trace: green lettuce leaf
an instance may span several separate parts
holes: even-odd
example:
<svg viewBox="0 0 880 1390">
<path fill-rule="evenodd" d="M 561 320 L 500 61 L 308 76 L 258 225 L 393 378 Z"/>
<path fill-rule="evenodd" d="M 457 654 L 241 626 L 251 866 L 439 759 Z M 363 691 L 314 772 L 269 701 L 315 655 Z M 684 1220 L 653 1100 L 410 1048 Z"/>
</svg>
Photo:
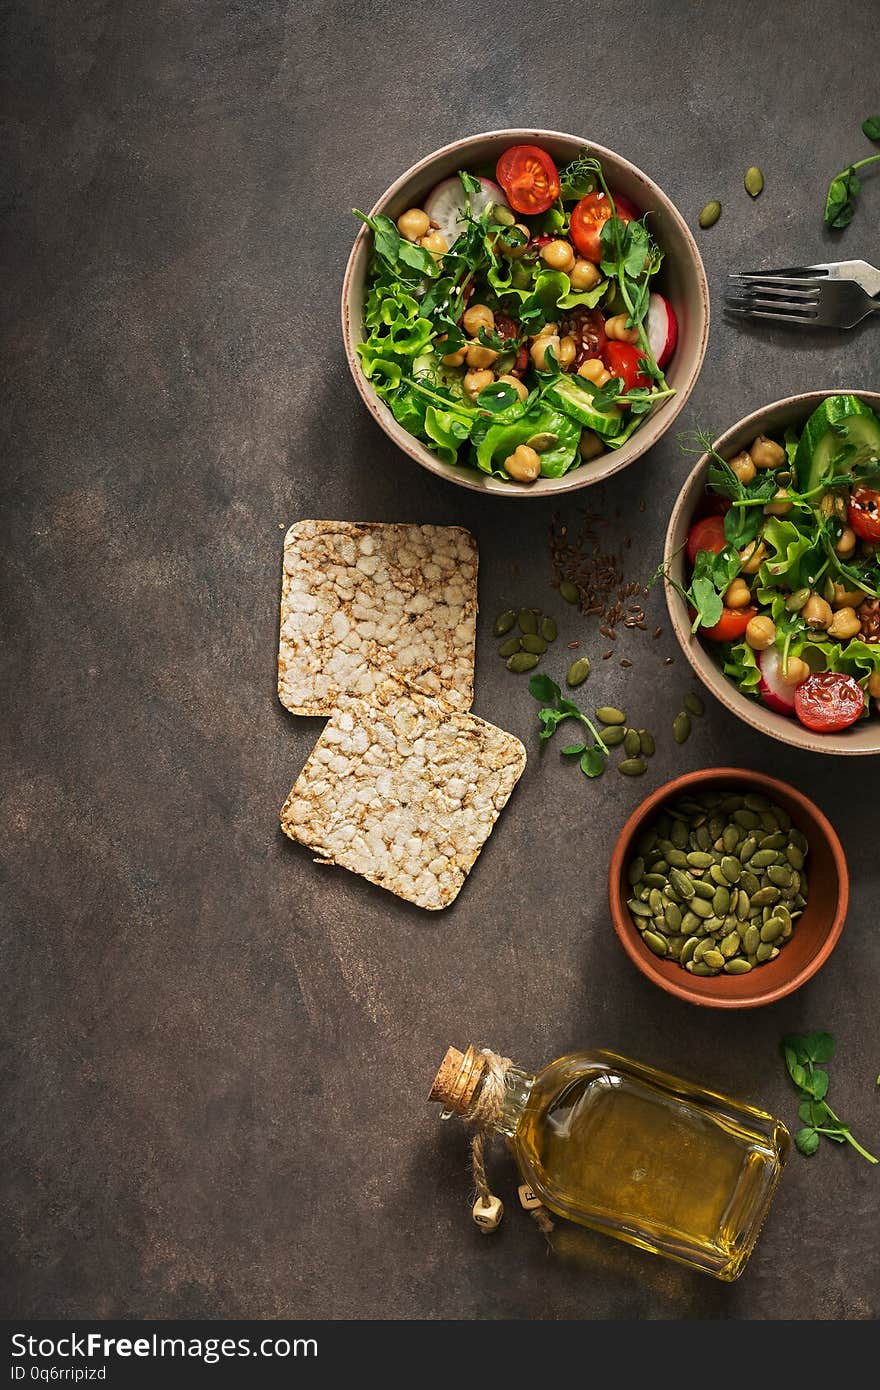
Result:
<svg viewBox="0 0 880 1390">
<path fill-rule="evenodd" d="M 505 476 L 503 468 L 504 461 L 520 444 L 524 444 L 537 433 L 556 435 L 557 442 L 554 446 L 541 452 L 541 475 L 545 477 L 560 477 L 569 469 L 578 456 L 578 444 L 581 432 L 579 425 L 560 412 L 552 409 L 544 403 L 536 403 L 518 420 L 491 424 L 477 445 L 477 464 L 485 472 L 495 472 Z"/>
<path fill-rule="evenodd" d="M 758 698 L 758 691 L 761 677 L 754 650 L 745 642 L 712 644 L 717 645 L 719 657 L 725 674 L 735 681 L 744 695 L 753 698 Z"/>
</svg>

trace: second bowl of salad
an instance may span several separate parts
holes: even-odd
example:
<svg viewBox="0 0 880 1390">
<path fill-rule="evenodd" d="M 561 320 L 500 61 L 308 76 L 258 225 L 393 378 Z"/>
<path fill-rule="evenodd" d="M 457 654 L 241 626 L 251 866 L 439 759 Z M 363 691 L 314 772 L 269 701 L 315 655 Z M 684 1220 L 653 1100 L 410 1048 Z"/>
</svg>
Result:
<svg viewBox="0 0 880 1390">
<path fill-rule="evenodd" d="M 361 396 L 386 433 L 417 463 L 462 485 L 505 495 L 545 495 L 597 483 L 641 456 L 672 425 L 696 381 L 705 354 L 709 315 L 706 280 L 698 249 L 680 214 L 655 183 L 621 156 L 574 136 L 539 130 L 505 130 L 463 139 L 436 152 L 403 174 L 362 220 L 345 275 L 342 306 L 343 330 L 349 364 Z"/>
<path fill-rule="evenodd" d="M 671 519 L 666 542 L 667 599 L 674 628 L 689 662 L 707 687 L 740 718 L 780 741 L 813 751 L 850 754 L 880 754 L 880 393 L 861 391 L 819 392 L 789 397 L 751 414 L 714 442 L 702 440 L 705 450 L 682 490 Z"/>
</svg>

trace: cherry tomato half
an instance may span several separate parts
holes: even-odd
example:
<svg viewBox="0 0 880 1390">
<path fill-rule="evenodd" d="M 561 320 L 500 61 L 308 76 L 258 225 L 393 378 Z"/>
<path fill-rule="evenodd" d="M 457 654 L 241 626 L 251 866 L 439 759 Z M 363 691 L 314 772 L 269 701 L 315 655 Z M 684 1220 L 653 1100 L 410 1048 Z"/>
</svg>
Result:
<svg viewBox="0 0 880 1390">
<path fill-rule="evenodd" d="M 794 694 L 795 711 L 799 719 L 808 729 L 818 732 L 836 732 L 849 727 L 862 715 L 865 702 L 863 692 L 854 678 L 840 673 L 825 672 L 811 675 L 797 687 Z"/>
<path fill-rule="evenodd" d="M 625 390 L 629 391 L 635 387 L 650 387 L 650 377 L 639 369 L 639 361 L 644 355 L 642 350 L 631 344 L 613 340 L 607 342 L 603 354 L 603 359 L 606 367 L 612 375 L 623 380 Z"/>
<path fill-rule="evenodd" d="M 703 638 L 711 641 L 726 642 L 734 641 L 743 635 L 750 620 L 756 616 L 757 609 L 753 607 L 738 609 L 729 608 L 725 606 L 721 617 L 717 623 L 711 627 L 699 627 L 699 633 Z"/>
<path fill-rule="evenodd" d="M 860 539 L 876 542 L 880 540 L 880 492 L 864 486 L 854 488 L 848 506 L 848 521 L 852 529 Z"/>
<path fill-rule="evenodd" d="M 700 550 L 711 551 L 717 554 L 724 550 L 728 543 L 724 531 L 724 521 L 720 515 L 709 515 L 700 519 L 690 528 L 687 541 L 687 556 L 692 566 L 695 562 L 697 554 Z"/>
<path fill-rule="evenodd" d="M 577 250 L 583 258 L 596 264 L 600 262 L 602 257 L 600 236 L 602 227 L 610 218 L 615 210 L 619 219 L 625 223 L 638 219 L 637 211 L 626 199 L 614 194 L 614 206 L 604 192 L 598 191 L 589 194 L 579 201 L 572 212 L 570 222 L 570 234 Z"/>
<path fill-rule="evenodd" d="M 522 215 L 531 215 L 546 212 L 559 196 L 560 186 L 557 170 L 550 156 L 536 145 L 515 145 L 506 150 L 499 159 L 496 169 L 496 176 L 506 195 L 511 208 Z"/>
</svg>

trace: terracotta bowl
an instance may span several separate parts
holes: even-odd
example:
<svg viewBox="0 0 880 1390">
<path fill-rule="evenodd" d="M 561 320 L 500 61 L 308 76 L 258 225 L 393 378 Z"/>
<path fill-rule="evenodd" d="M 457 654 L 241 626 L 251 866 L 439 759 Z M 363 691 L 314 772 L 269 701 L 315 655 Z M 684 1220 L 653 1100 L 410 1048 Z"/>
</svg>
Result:
<svg viewBox="0 0 880 1390">
<path fill-rule="evenodd" d="M 834 949 L 843 928 L 849 899 L 849 882 L 845 856 L 836 832 L 816 805 L 791 785 L 759 773 L 735 768 L 719 768 L 694 772 L 670 781 L 647 797 L 625 823 L 612 856 L 609 873 L 609 901 L 614 928 L 628 956 L 644 975 L 665 991 L 696 1005 L 724 1009 L 743 1009 L 773 1003 L 798 989 L 819 970 Z M 626 903 L 630 893 L 625 873 L 638 839 L 669 801 L 684 794 L 712 790 L 761 792 L 789 813 L 794 826 L 806 836 L 809 846 L 806 868 L 809 881 L 808 901 L 790 939 L 774 960 L 762 964 L 744 975 L 693 976 L 677 963 L 659 959 L 647 948 L 634 924 Z"/>
<path fill-rule="evenodd" d="M 680 329 L 677 346 L 665 376 L 677 394 L 655 410 L 625 445 L 556 479 L 538 479 L 533 485 L 506 483 L 470 468 L 446 464 L 399 425 L 363 373 L 354 347 L 364 338 L 362 317 L 371 235 L 364 225 L 358 233 L 346 268 L 342 294 L 342 328 L 348 364 L 363 401 L 387 435 L 412 459 L 434 473 L 471 489 L 512 497 L 539 497 L 567 492 L 597 483 L 624 469 L 643 454 L 670 428 L 688 399 L 704 360 L 709 328 L 709 296 L 704 268 L 694 238 L 676 207 L 648 176 L 621 156 L 582 137 L 542 130 L 511 129 L 470 136 L 437 150 L 403 173 L 375 204 L 371 214 L 385 213 L 395 219 L 409 207 L 418 206 L 437 183 L 459 170 L 494 166 L 501 153 L 513 143 L 536 143 L 548 151 L 560 165 L 567 163 L 587 146 L 602 163 L 610 186 L 642 210 L 652 210 L 652 232 L 666 253 L 659 285 L 674 307 Z"/>
<path fill-rule="evenodd" d="M 880 716 L 860 720 L 854 727 L 837 734 L 817 734 L 804 727 L 795 717 L 786 717 L 743 695 L 723 673 L 699 638 L 691 632 L 691 620 L 685 602 L 668 581 L 665 594 L 672 624 L 681 647 L 697 676 L 716 698 L 743 721 L 771 737 L 801 749 L 829 754 L 867 755 L 880 753 Z M 781 434 L 789 424 L 800 428 L 821 400 L 831 395 L 854 394 L 876 411 L 880 411 L 880 393 L 841 387 L 833 391 L 816 391 L 788 397 L 750 414 L 721 436 L 713 447 L 728 460 L 750 445 L 758 433 Z M 704 495 L 709 455 L 703 455 L 687 478 L 671 516 L 666 537 L 665 559 L 671 578 L 686 587 L 687 580 L 684 547 L 691 522 Z"/>
</svg>

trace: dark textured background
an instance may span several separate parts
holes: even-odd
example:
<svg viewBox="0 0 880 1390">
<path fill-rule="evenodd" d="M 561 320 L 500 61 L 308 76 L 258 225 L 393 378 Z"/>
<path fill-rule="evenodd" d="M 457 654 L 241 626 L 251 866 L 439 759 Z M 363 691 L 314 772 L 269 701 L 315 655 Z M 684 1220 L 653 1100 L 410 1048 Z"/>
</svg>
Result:
<svg viewBox="0 0 880 1390">
<path fill-rule="evenodd" d="M 507 603 L 545 604 L 594 657 L 604 643 L 548 588 L 547 506 L 483 499 L 429 476 L 397 452 L 371 421 L 349 380 L 338 329 L 338 290 L 355 225 L 347 209 L 369 204 L 411 161 L 464 132 L 533 122 L 580 133 L 620 150 L 659 180 L 692 224 L 710 196 L 726 206 L 721 223 L 700 237 L 716 309 L 708 358 L 681 424 L 719 429 L 785 392 L 832 386 L 877 387 L 878 325 L 842 337 L 744 331 L 724 322 L 719 300 L 727 268 L 847 253 L 877 258 L 878 179 L 842 242 L 823 232 L 821 210 L 828 176 L 869 149 L 858 124 L 880 104 L 869 49 L 877 18 L 870 0 L 837 4 L 786 4 L 445 4 L 46 0 L 6 12 L 7 70 L 4 203 L 5 389 L 3 904 L 6 936 L 4 1084 L 13 1112 L 3 1131 L 6 1228 L 2 1310 L 6 1315 L 149 1316 L 868 1318 L 878 1312 L 877 1170 L 831 1145 L 810 1162 L 794 1155 L 747 1276 L 730 1288 L 585 1233 L 575 1255 L 550 1257 L 530 1221 L 514 1210 L 514 1172 L 501 1152 L 494 1177 L 511 1210 L 498 1236 L 483 1240 L 469 1221 L 466 1134 L 424 1103 L 433 1069 L 448 1042 L 489 1041 L 529 1066 L 581 1044 L 609 1046 L 761 1102 L 792 1123 L 796 1102 L 775 1050 L 784 1030 L 834 1029 L 833 1098 L 868 1147 L 879 1148 L 877 765 L 798 754 L 758 737 L 713 704 L 682 751 L 668 732 L 689 680 L 670 637 L 630 641 L 631 671 L 597 660 L 589 700 L 621 702 L 661 738 L 649 778 L 589 783 L 552 753 L 539 766 L 531 697 L 494 657 L 491 619 Z M 274 696 L 282 526 L 307 516 L 466 523 L 481 544 L 481 609 L 475 710 L 525 739 L 531 758 L 521 785 L 454 908 L 425 915 L 342 871 L 316 867 L 278 832 L 278 810 L 321 725 L 289 717 Z M 728 760 L 773 770 L 814 794 L 842 833 L 855 879 L 851 916 L 839 949 L 814 983 L 779 1006 L 737 1017 L 698 1011 L 661 995 L 630 967 L 608 925 L 605 866 L 620 825 L 640 794 L 674 772 Z M 598 496 L 643 576 L 657 563 L 667 515 L 688 466 L 671 437 Z M 750 163 L 763 167 L 767 190 L 754 205 L 741 188 Z"/>
</svg>

